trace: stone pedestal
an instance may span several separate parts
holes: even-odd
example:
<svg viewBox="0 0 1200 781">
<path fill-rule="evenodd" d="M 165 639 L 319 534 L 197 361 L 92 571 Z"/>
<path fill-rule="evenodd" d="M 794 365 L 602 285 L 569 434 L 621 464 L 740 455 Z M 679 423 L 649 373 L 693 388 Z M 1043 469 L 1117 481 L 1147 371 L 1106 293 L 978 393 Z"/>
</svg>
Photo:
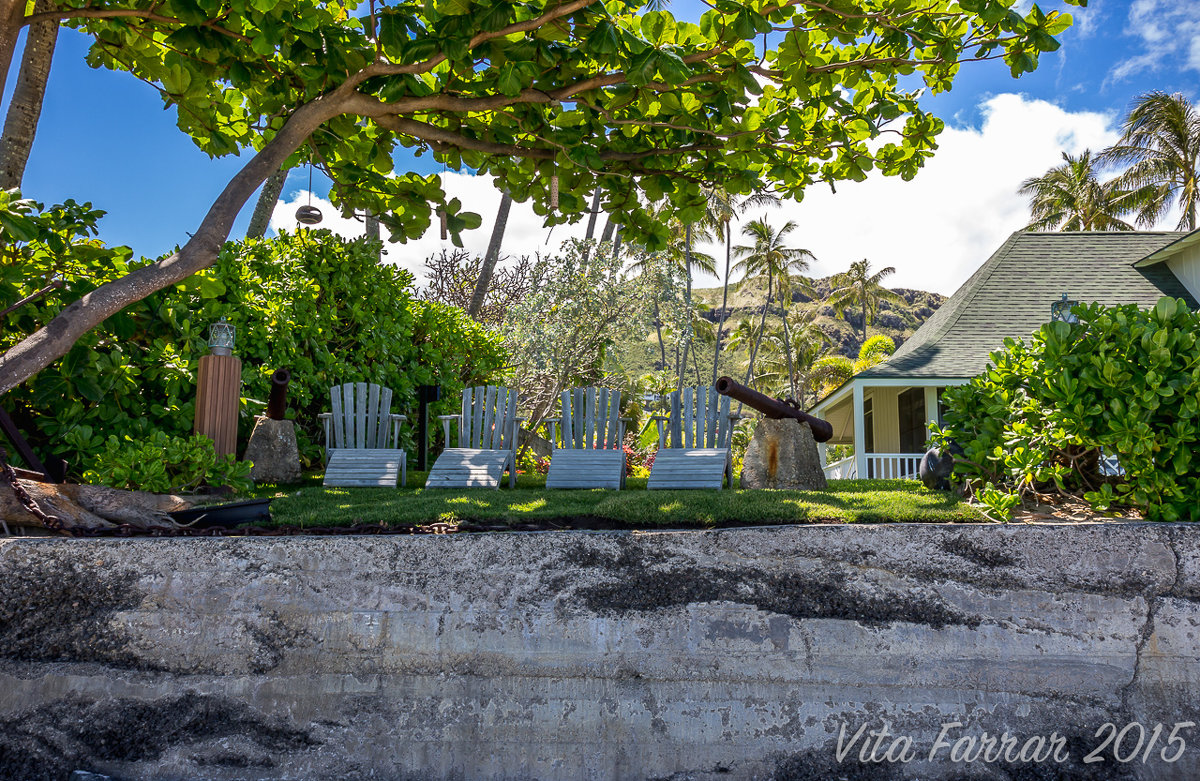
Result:
<svg viewBox="0 0 1200 781">
<path fill-rule="evenodd" d="M 300 479 L 301 471 L 297 441 L 293 421 L 258 417 L 243 458 L 254 463 L 249 477 L 256 483 L 293 483 Z"/>
<path fill-rule="evenodd" d="M 816 444 L 808 424 L 792 418 L 780 419 L 762 419 L 757 425 L 744 457 L 740 481 L 741 488 L 760 488 L 810 490 L 825 490 L 827 486 Z"/>
</svg>

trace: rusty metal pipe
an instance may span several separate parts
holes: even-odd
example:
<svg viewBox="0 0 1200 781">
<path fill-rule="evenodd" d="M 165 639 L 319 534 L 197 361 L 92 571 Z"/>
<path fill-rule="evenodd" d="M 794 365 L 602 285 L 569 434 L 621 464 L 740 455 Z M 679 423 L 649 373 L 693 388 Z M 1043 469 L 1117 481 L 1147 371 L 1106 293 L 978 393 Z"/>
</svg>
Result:
<svg viewBox="0 0 1200 781">
<path fill-rule="evenodd" d="M 792 402 L 772 398 L 740 384 L 728 376 L 723 376 L 717 380 L 715 387 L 718 392 L 739 401 L 773 419 L 793 418 L 809 424 L 816 442 L 825 442 L 833 437 L 833 429 L 830 423 L 805 412 Z"/>
<path fill-rule="evenodd" d="M 290 380 L 290 371 L 284 368 L 280 368 L 272 375 L 270 393 L 266 410 L 266 416 L 271 419 L 278 420 L 284 420 L 287 407 L 287 397 Z"/>
</svg>

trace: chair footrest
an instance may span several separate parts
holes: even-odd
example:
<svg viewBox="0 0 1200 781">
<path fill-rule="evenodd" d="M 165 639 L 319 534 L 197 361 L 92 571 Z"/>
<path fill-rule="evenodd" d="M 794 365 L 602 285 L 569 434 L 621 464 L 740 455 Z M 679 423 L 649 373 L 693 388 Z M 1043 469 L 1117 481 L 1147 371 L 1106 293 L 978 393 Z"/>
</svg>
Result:
<svg viewBox="0 0 1200 781">
<path fill-rule="evenodd" d="M 625 461 L 624 449 L 593 449 L 555 448 L 552 457 L 545 487 L 552 489 L 585 488 L 607 488 L 620 489 L 624 484 Z"/>
<path fill-rule="evenodd" d="M 714 448 L 661 448 L 657 451 L 647 484 L 647 489 L 721 489 L 728 475 L 732 484 L 730 450 Z"/>
<path fill-rule="evenodd" d="M 364 486 L 374 486 L 395 487 L 405 472 L 406 453 L 402 450 L 394 449 L 369 449 L 343 448 L 329 450 L 329 461 L 326 467 L 323 485 L 341 487 Z"/>
<path fill-rule="evenodd" d="M 512 450 L 497 450 L 462 448 L 447 448 L 438 458 L 429 472 L 425 488 L 485 487 L 498 489 L 505 469 L 509 469 L 511 478 L 515 479 L 515 462 Z"/>
</svg>

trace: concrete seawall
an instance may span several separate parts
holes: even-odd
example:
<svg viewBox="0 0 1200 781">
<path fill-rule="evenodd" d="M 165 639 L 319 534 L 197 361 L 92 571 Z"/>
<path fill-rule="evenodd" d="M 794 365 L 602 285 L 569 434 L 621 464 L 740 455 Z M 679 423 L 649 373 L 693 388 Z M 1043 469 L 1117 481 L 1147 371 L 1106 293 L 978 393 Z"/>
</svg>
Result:
<svg viewBox="0 0 1200 781">
<path fill-rule="evenodd" d="M 0 778 L 64 778 L 76 768 L 125 778 L 202 779 L 607 779 L 1200 778 L 1200 728 L 1175 726 L 1200 720 L 1200 526 L 1108 524 L 1073 526 L 819 526 L 648 533 L 559 533 L 373 537 L 95 540 L 5 539 L 0 545 Z M 1116 754 L 1127 759 L 1146 732 L 1133 761 L 1117 762 L 1103 724 L 1125 731 Z M 889 748 L 910 762 L 862 762 L 867 739 L 880 759 Z M 984 748 L 1006 731 L 1017 747 L 997 741 L 992 762 Z M 869 738 L 886 723 L 889 737 Z"/>
</svg>

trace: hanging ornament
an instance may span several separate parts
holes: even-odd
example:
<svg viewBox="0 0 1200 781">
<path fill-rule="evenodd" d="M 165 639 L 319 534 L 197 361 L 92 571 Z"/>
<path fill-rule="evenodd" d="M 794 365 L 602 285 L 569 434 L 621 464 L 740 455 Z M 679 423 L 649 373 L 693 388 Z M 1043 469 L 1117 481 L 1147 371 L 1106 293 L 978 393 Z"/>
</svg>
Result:
<svg viewBox="0 0 1200 781">
<path fill-rule="evenodd" d="M 552 158 L 551 163 L 551 175 L 549 185 L 549 209 L 553 212 L 558 210 L 559 204 L 559 180 L 555 166 L 555 162 Z M 557 114 L 552 114 L 550 120 L 552 131 L 556 129 Z M 556 104 L 551 109 L 552 112 L 560 104 Z"/>
<path fill-rule="evenodd" d="M 448 240 L 448 224 L 447 215 L 443 207 L 439 207 L 437 211 L 438 211 L 440 223 L 440 237 L 442 241 Z"/>
<path fill-rule="evenodd" d="M 309 175 L 308 200 L 307 204 L 298 208 L 295 214 L 296 220 L 300 223 L 306 225 L 314 225 L 320 223 L 323 218 L 321 211 L 316 207 L 312 206 L 311 200 L 312 194 L 312 165 L 310 160 L 309 167 Z"/>
</svg>

